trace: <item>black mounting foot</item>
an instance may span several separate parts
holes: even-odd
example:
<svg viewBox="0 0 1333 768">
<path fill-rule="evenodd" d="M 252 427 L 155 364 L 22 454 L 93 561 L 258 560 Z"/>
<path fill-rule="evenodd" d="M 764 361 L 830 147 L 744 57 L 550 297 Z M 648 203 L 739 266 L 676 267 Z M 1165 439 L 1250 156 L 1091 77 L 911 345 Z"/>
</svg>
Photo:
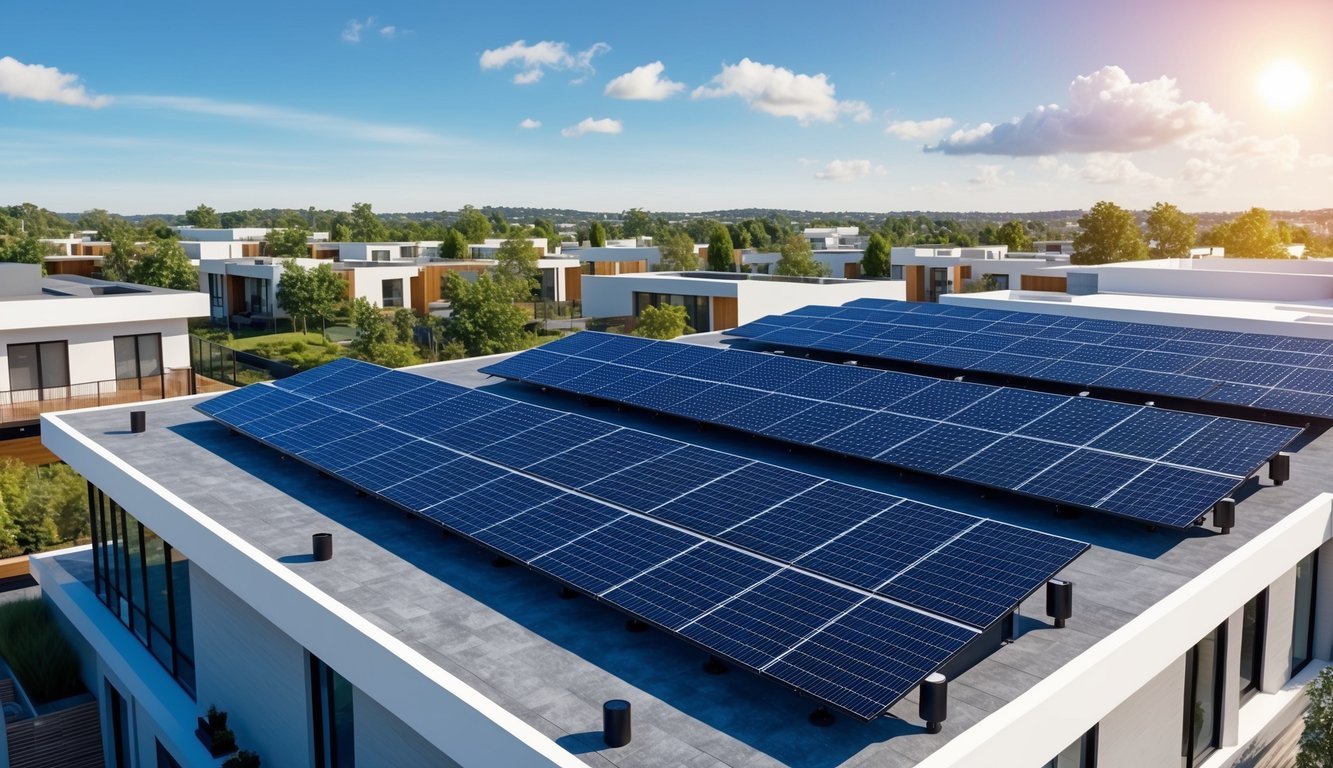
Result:
<svg viewBox="0 0 1333 768">
<path fill-rule="evenodd" d="M 818 727 L 828 727 L 833 725 L 835 721 L 835 716 L 824 707 L 819 707 L 809 715 L 809 719 L 810 723 Z"/>
<path fill-rule="evenodd" d="M 728 666 L 715 656 L 710 655 L 707 661 L 703 666 L 704 671 L 711 675 L 719 675 L 728 672 Z"/>
<path fill-rule="evenodd" d="M 574 589 L 567 587 L 562 587 L 558 594 L 561 599 L 572 599 L 578 597 L 579 593 Z"/>
<path fill-rule="evenodd" d="M 367 496 L 366 492 L 361 490 L 357 490 L 356 492 L 356 496 L 362 498 Z"/>
<path fill-rule="evenodd" d="M 512 563 L 511 561 L 503 557 L 496 556 L 491 563 L 494 567 L 501 568 L 509 567 Z"/>
<path fill-rule="evenodd" d="M 625 626 L 627 631 L 636 633 L 644 631 L 648 629 L 648 625 L 645 623 L 636 619 L 629 619 Z"/>
</svg>

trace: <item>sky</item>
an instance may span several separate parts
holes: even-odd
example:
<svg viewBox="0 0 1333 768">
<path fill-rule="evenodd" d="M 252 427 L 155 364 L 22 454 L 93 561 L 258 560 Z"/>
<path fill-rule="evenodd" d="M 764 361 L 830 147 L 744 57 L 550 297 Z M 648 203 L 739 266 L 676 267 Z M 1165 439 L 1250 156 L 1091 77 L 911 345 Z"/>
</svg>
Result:
<svg viewBox="0 0 1333 768">
<path fill-rule="evenodd" d="M 1138 210 L 1166 200 L 1188 211 L 1333 208 L 1333 3 L 1328 0 L 1126 0 L 1115 2 L 940 0 L 936 2 L 751 3 L 497 2 L 461 4 L 371 0 L 286 3 L 114 3 L 73 1 L 9 4 L 0 23 L 0 204 L 31 202 L 65 213 L 101 207 L 121 214 L 178 213 L 203 202 L 219 210 L 278 207 L 344 209 L 368 201 L 380 212 L 451 210 L 469 204 L 620 210 L 697 211 L 748 207 L 864 211 L 916 210 L 1012 212 L 1085 208 L 1102 199 Z"/>
</svg>

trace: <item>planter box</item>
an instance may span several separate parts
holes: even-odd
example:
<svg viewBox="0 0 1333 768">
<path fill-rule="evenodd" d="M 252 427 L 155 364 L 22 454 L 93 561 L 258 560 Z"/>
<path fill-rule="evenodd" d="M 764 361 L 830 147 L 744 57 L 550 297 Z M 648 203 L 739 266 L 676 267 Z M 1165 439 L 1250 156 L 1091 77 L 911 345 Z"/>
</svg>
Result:
<svg viewBox="0 0 1333 768">
<path fill-rule="evenodd" d="M 233 744 L 224 748 L 214 744 L 212 736 L 207 723 L 203 716 L 197 719 L 197 727 L 195 731 L 196 736 L 214 758 L 221 758 L 234 753 L 237 751 L 237 747 Z"/>
</svg>

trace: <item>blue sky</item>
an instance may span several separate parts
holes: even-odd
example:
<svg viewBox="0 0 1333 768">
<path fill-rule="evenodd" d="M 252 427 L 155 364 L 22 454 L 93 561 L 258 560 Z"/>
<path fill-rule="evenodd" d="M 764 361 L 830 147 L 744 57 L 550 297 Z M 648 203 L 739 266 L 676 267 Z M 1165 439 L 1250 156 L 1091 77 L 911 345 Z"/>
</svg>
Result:
<svg viewBox="0 0 1333 768">
<path fill-rule="evenodd" d="M 1333 207 L 1333 50 L 1324 39 L 1333 25 L 1333 4 L 1323 0 L 1121 2 L 749 3 L 534 3 L 442 4 L 340 1 L 323 3 L 30 3 L 7 8 L 0 30 L 0 141 L 0 204 L 29 201 L 64 212 L 100 207 L 122 213 L 179 212 L 202 201 L 222 210 L 244 207 L 336 207 L 369 200 L 380 211 L 440 210 L 468 204 L 554 206 L 601 210 L 695 210 L 756 206 L 825 210 L 1027 210 L 1086 207 L 1103 198 L 1136 208 L 1166 199 L 1188 210 Z"/>
</svg>

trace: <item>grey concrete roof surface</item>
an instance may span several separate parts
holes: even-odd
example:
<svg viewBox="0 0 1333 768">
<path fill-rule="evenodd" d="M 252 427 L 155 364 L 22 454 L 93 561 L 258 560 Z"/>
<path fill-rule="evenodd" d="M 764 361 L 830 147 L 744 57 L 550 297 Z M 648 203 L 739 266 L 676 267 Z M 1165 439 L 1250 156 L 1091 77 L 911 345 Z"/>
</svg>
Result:
<svg viewBox="0 0 1333 768">
<path fill-rule="evenodd" d="M 1209 529 L 1147 531 L 1143 525 L 1097 514 L 1058 519 L 1050 506 L 1016 498 L 986 498 L 962 483 L 921 476 L 902 477 L 887 468 L 820 454 L 664 417 L 588 402 L 485 376 L 476 370 L 493 360 L 468 360 L 413 369 L 416 373 L 697 443 L 811 473 L 1089 542 L 1094 546 L 1061 574 L 1075 583 L 1074 615 L 1065 629 L 1055 630 L 1045 615 L 1041 590 L 1021 606 L 1017 638 L 950 682 L 949 717 L 941 734 L 927 735 L 918 719 L 915 693 L 896 705 L 889 716 L 865 725 L 844 716 L 825 729 L 807 722 L 813 702 L 739 670 L 715 677 L 702 672 L 703 652 L 659 632 L 626 633 L 623 614 L 585 598 L 561 600 L 553 581 L 519 567 L 493 568 L 489 554 L 371 498 L 359 498 L 349 487 L 294 461 L 277 461 L 273 451 L 227 430 L 192 409 L 190 400 L 133 405 L 148 412 L 149 431 L 136 435 L 125 429 L 127 407 L 66 415 L 67 423 L 208 515 L 305 579 L 595 766 L 912 766 L 1326 488 L 1322 474 L 1333 458 L 1333 438 L 1317 437 L 1292 457 L 1292 480 L 1276 488 L 1265 478 L 1247 483 L 1230 536 Z M 628 698 L 634 705 L 634 740 L 625 748 L 607 749 L 600 739 L 601 703 L 610 698 Z M 332 563 L 298 562 L 314 531 L 334 531 L 338 556 Z M 690 338 L 690 342 L 718 344 L 718 334 Z"/>
</svg>

